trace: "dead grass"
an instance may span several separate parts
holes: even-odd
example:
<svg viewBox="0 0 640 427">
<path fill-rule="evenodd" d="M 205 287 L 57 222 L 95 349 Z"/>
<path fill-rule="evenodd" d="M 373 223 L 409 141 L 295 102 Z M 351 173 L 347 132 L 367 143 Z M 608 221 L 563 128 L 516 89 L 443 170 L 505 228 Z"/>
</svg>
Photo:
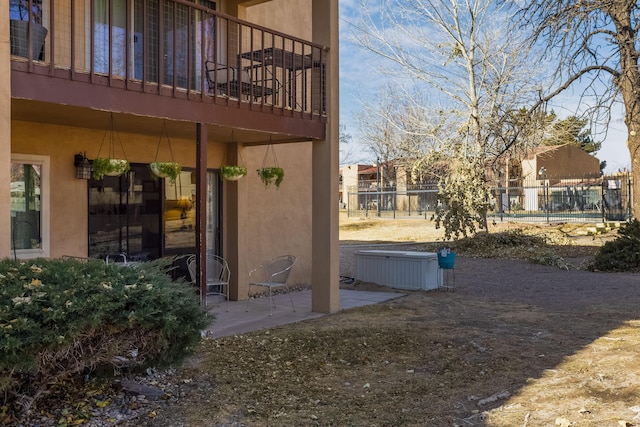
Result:
<svg viewBox="0 0 640 427">
<path fill-rule="evenodd" d="M 149 425 L 221 426 L 225 425 L 272 426 L 602 426 L 635 425 L 640 408 L 640 364 L 637 355 L 640 349 L 640 322 L 636 313 L 597 309 L 578 313 L 543 310 L 524 304 L 488 301 L 455 293 L 409 292 L 409 296 L 386 303 L 347 311 L 314 320 L 235 337 L 204 341 L 193 360 L 177 372 L 193 386 L 177 407 L 159 412 L 159 417 L 145 421 Z M 421 221 L 405 221 L 349 220 L 341 228 L 341 239 L 360 242 L 403 241 L 437 242 L 440 231 Z M 582 255 L 589 256 L 603 240 L 585 235 L 576 228 L 538 227 L 538 231 L 558 236 L 558 251 L 579 246 Z M 582 239 L 580 244 L 567 243 L 565 238 Z M 505 230 L 523 226 L 506 224 Z"/>
<path fill-rule="evenodd" d="M 271 426 L 461 426 L 474 425 L 497 426 L 550 426 L 561 420 L 559 425 L 586 426 L 615 426 L 620 419 L 632 422 L 638 397 L 638 324 L 634 321 L 622 323 L 615 313 L 562 314 L 539 311 L 527 305 L 473 301 L 453 293 L 414 294 L 390 303 L 357 309 L 316 320 L 230 338 L 205 341 L 198 352 L 198 361 L 180 369 L 178 375 L 194 386 L 177 407 L 163 410 L 148 425 L 221 426 L 226 425 Z"/>
<path fill-rule="evenodd" d="M 375 243 L 384 242 L 408 242 L 441 241 L 444 237 L 444 231 L 441 229 L 436 229 L 433 221 L 418 219 L 413 220 L 401 219 L 393 220 L 372 218 L 368 219 L 354 218 L 347 218 L 346 213 L 341 213 L 340 222 L 340 241 L 344 244 L 359 242 Z"/>
<path fill-rule="evenodd" d="M 630 426 L 637 422 L 640 411 L 640 320 L 639 313 L 599 307 L 578 312 L 545 310 L 527 304 L 495 301 L 454 292 L 409 292 L 407 296 L 390 302 L 337 313 L 318 319 L 229 338 L 204 340 L 193 358 L 176 372 L 176 381 L 183 382 L 185 395 L 173 406 L 157 405 L 153 417 L 137 420 L 131 425 L 166 426 L 394 426 Z M 438 242 L 440 232 L 423 221 L 348 220 L 341 226 L 340 237 L 346 241 L 395 241 Z M 539 228 L 546 233 L 559 233 L 557 252 L 580 246 L 588 257 L 603 240 L 560 226 Z M 581 240 L 579 245 L 566 243 L 566 237 Z M 507 223 L 506 229 L 522 226 Z"/>
</svg>

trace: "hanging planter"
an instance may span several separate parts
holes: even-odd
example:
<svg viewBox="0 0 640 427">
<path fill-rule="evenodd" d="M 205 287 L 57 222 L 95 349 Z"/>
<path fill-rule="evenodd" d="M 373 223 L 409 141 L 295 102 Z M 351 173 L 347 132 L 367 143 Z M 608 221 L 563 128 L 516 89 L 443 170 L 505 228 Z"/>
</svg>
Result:
<svg viewBox="0 0 640 427">
<path fill-rule="evenodd" d="M 93 160 L 92 169 L 93 179 L 100 180 L 105 176 L 110 176 L 114 177 L 122 175 L 130 170 L 130 165 L 124 152 L 124 148 L 115 128 L 113 114 L 111 114 L 108 125 L 102 140 L 97 157 Z M 109 150 L 108 157 L 100 157 L 100 152 L 105 141 L 107 134 L 109 134 Z M 115 139 L 118 139 L 124 158 L 115 158 Z"/>
<path fill-rule="evenodd" d="M 246 167 L 238 165 L 226 165 L 225 162 L 227 155 L 228 147 L 223 158 L 222 166 L 220 166 L 220 173 L 221 177 L 229 181 L 236 181 L 247 175 L 247 171 Z M 233 131 L 232 129 L 231 138 L 231 144 L 234 144 Z M 237 152 L 240 158 L 240 162 L 242 165 L 242 157 L 240 151 Z"/>
<path fill-rule="evenodd" d="M 153 162 L 149 164 L 150 169 L 153 175 L 159 178 L 169 178 L 174 184 L 181 171 L 181 166 L 179 163 L 171 161 L 172 162 Z"/>
<path fill-rule="evenodd" d="M 247 171 L 246 167 L 240 166 L 234 166 L 224 165 L 226 166 L 221 166 L 220 171 L 221 176 L 225 179 L 231 181 L 236 181 L 247 175 Z"/>
<path fill-rule="evenodd" d="M 101 180 L 105 176 L 113 176 L 111 177 L 119 176 L 129 171 L 130 167 L 129 163 L 126 159 L 104 158 L 97 158 L 93 160 L 92 170 L 94 179 Z"/>
<path fill-rule="evenodd" d="M 273 184 L 278 188 L 282 182 L 284 177 L 284 171 L 278 164 L 274 148 L 270 143 L 266 151 L 264 160 L 261 168 L 257 170 L 258 175 L 267 188 L 270 184 Z M 270 150 L 272 156 L 273 166 L 266 166 Z"/>
<path fill-rule="evenodd" d="M 158 144 L 154 161 L 149 164 L 149 167 L 152 174 L 158 178 L 170 178 L 171 183 L 175 183 L 181 172 L 181 165 L 173 160 L 174 159 L 170 141 L 166 127 L 166 120 L 164 120 Z M 171 161 L 158 161 L 158 155 L 163 136 L 166 136 L 166 140 L 168 145 Z"/>
<path fill-rule="evenodd" d="M 279 167 L 264 167 L 257 170 L 259 176 L 262 182 L 267 186 L 271 184 L 275 184 L 278 189 L 284 178 L 284 170 Z"/>
</svg>

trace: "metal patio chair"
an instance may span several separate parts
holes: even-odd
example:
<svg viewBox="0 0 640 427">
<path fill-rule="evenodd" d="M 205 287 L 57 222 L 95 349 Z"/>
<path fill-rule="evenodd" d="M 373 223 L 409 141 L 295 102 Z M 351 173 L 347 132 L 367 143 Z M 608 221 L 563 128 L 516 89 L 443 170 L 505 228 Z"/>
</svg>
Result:
<svg viewBox="0 0 640 427">
<path fill-rule="evenodd" d="M 206 296 L 213 295 L 218 295 L 226 298 L 227 310 L 229 312 L 229 292 L 230 270 L 225 259 L 216 255 L 206 255 L 206 272 L 207 276 L 206 285 Z M 196 284 L 196 255 L 190 255 L 187 261 L 187 265 L 192 282 Z"/>
<path fill-rule="evenodd" d="M 291 255 L 284 255 L 272 259 L 251 270 L 249 274 L 249 292 L 247 302 L 247 312 L 249 309 L 249 304 L 252 296 L 251 292 L 252 286 L 263 287 L 268 289 L 269 305 L 269 316 L 272 316 L 272 309 L 275 305 L 273 298 L 273 289 L 279 288 L 283 288 L 289 296 L 294 313 L 296 311 L 294 302 L 287 282 L 291 271 L 296 261 L 296 257 Z"/>
<path fill-rule="evenodd" d="M 205 61 L 205 73 L 210 93 L 212 91 L 229 96 L 233 98 L 240 98 L 241 94 L 248 98 L 253 97 L 253 101 L 257 101 L 261 98 L 271 96 L 274 92 L 272 88 L 264 85 L 267 81 L 260 81 L 252 79 L 249 71 L 246 67 L 241 69 L 236 67 L 219 64 L 213 61 Z"/>
</svg>

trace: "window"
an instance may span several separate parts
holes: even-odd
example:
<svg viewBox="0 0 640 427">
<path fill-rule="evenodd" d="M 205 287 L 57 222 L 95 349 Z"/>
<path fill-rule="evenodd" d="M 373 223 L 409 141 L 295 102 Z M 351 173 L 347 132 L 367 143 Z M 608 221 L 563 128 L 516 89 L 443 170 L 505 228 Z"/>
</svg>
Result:
<svg viewBox="0 0 640 427">
<path fill-rule="evenodd" d="M 13 20 L 29 21 L 29 4 L 28 0 L 11 0 L 9 3 L 9 9 L 10 19 Z M 42 24 L 42 0 L 32 0 L 32 10 L 31 21 L 37 24 Z"/>
<path fill-rule="evenodd" d="M 11 246 L 11 250 L 15 258 L 49 257 L 49 158 L 44 156 L 24 155 L 16 154 L 12 156 L 10 178 Z"/>
</svg>

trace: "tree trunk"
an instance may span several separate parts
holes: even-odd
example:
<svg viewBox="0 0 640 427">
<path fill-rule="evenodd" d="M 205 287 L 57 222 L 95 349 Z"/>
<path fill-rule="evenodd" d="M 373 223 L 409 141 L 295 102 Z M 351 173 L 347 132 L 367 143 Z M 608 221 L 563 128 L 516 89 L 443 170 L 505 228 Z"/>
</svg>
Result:
<svg viewBox="0 0 640 427">
<path fill-rule="evenodd" d="M 614 80 L 622 96 L 625 109 L 625 123 L 628 129 L 627 146 L 629 150 L 631 162 L 633 186 L 632 194 L 633 198 L 633 216 L 637 219 L 640 213 L 640 94 L 637 89 L 640 85 L 640 71 L 638 67 L 639 53 L 635 46 L 635 32 L 632 25 L 631 13 L 634 8 L 633 2 L 613 2 L 605 10 L 609 13 L 616 28 L 616 42 L 619 48 L 620 62 L 620 75 Z"/>
<path fill-rule="evenodd" d="M 640 142 L 640 136 L 636 133 L 633 135 L 629 132 L 627 143 L 631 156 L 631 164 L 632 172 L 631 170 L 632 188 L 632 202 L 633 218 L 640 218 L 640 158 L 639 154 Z M 636 128 L 640 117 L 635 117 Z"/>
</svg>

